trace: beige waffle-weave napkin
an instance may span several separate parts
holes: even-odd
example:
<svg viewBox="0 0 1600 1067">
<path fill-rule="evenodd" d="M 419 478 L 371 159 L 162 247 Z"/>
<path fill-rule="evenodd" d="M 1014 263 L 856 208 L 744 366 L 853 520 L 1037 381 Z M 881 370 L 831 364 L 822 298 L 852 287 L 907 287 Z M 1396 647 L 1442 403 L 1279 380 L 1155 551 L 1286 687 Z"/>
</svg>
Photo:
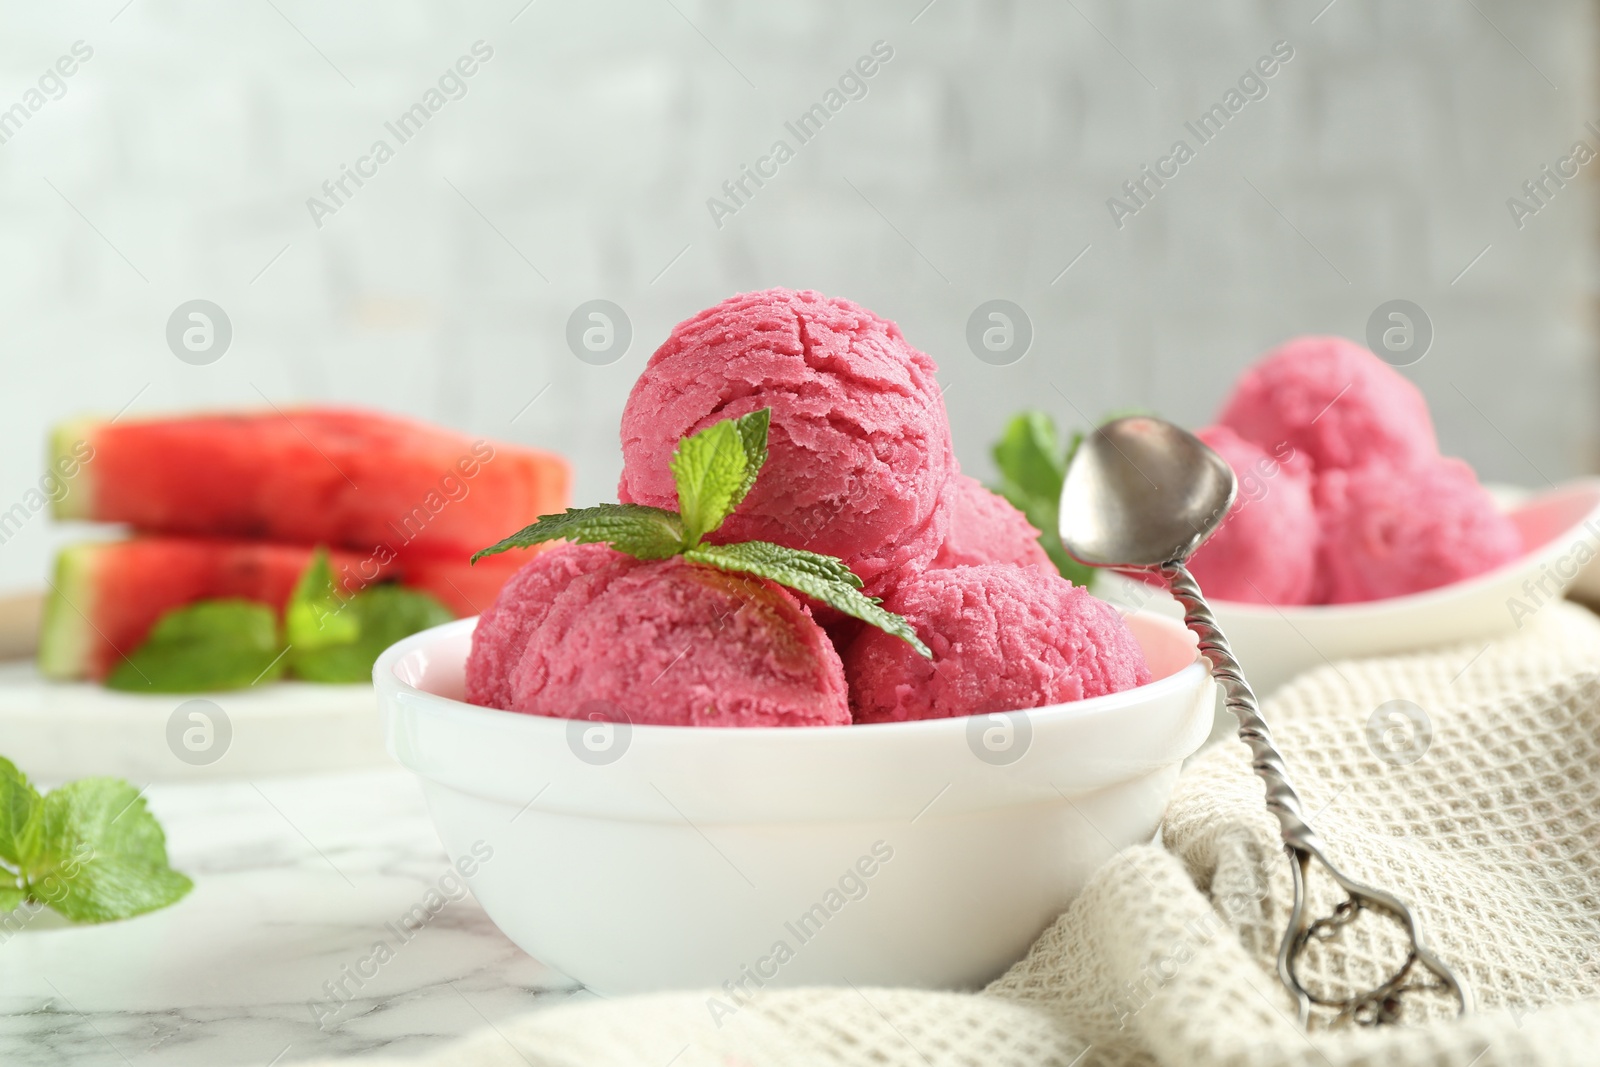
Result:
<svg viewBox="0 0 1600 1067">
<path fill-rule="evenodd" d="M 705 994 L 669 994 L 566 1006 L 499 1025 L 421 1061 L 437 1067 L 548 1065 L 683 1067 L 773 1064 L 1009 1067 L 1026 1064 L 1310 1067 L 1600 1065 L 1600 618 L 1565 602 L 1546 607 L 1514 635 L 1493 643 L 1406 657 L 1333 664 L 1300 678 L 1269 701 L 1266 713 L 1332 856 L 1356 877 L 1391 889 L 1420 908 L 1434 947 L 1477 991 L 1479 1012 L 1408 1029 L 1300 1031 L 1273 966 L 1289 898 L 1288 866 L 1243 746 L 1236 741 L 1212 748 L 1186 768 L 1166 816 L 1163 844 L 1131 848 L 1099 870 L 1082 895 L 1011 971 L 978 995 L 850 988 L 769 991 L 715 1029 L 708 1021 Z M 1327 980 L 1372 976 L 1384 939 L 1362 926 L 1311 958 L 1305 973 Z M 1367 726 L 1376 708 L 1397 698 L 1412 701 L 1426 713 L 1432 740 L 1413 762 L 1422 734 L 1400 720 L 1380 718 L 1376 743 Z"/>
</svg>

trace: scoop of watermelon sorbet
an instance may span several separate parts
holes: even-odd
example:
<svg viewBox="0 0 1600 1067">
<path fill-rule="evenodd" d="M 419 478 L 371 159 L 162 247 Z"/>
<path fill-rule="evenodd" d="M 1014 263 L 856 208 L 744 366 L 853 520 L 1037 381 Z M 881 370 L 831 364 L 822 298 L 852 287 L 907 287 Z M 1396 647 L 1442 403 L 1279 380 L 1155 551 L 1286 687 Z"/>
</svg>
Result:
<svg viewBox="0 0 1600 1067">
<path fill-rule="evenodd" d="M 822 631 L 790 592 L 766 579 L 726 572 L 684 560 L 642 561 L 602 545 L 562 546 L 536 558 L 505 586 L 492 609 L 481 617 L 467 663 L 467 697 L 470 702 L 531 714 L 571 718 L 583 717 L 598 705 L 621 713 L 633 724 L 713 726 L 840 726 L 851 722 L 840 658 Z"/>
<path fill-rule="evenodd" d="M 949 533 L 931 565 L 936 568 L 987 563 L 1010 563 L 1022 566 L 1038 565 L 1053 571 L 1054 566 L 1038 540 L 1039 532 L 1018 509 L 971 477 L 958 473 L 952 484 L 952 507 Z"/>
<path fill-rule="evenodd" d="M 518 570 L 502 587 L 492 605 L 481 613 L 473 638 L 467 665 L 467 699 L 474 704 L 504 709 L 512 708 L 511 676 L 532 634 L 541 625 L 563 590 L 582 576 L 619 564 L 625 557 L 606 545 L 557 545 Z"/>
<path fill-rule="evenodd" d="M 1322 530 L 1319 564 L 1320 600 L 1329 603 L 1361 602 L 1419 592 L 1484 573 L 1516 557 L 1524 549 L 1519 530 L 1495 505 L 1465 461 L 1443 457 L 1409 470 L 1380 464 L 1344 471 L 1324 472 L 1316 487 L 1316 503 Z"/>
<path fill-rule="evenodd" d="M 1313 593 L 1319 532 L 1308 463 L 1285 444 L 1273 455 L 1221 425 L 1198 430 L 1197 436 L 1229 462 L 1239 482 L 1238 496 L 1223 524 L 1190 560 L 1190 569 L 1207 594 L 1216 599 L 1287 606 L 1309 603 Z"/>
<path fill-rule="evenodd" d="M 624 468 L 617 493 L 622 501 L 674 509 L 678 506 L 669 461 L 680 440 L 718 421 L 770 407 L 769 458 L 749 495 L 710 540 L 721 542 L 763 540 L 839 557 L 863 580 L 868 594 L 879 595 L 903 569 L 925 567 L 945 539 L 950 518 L 947 485 L 955 464 L 934 361 L 908 344 L 897 326 L 848 301 L 809 292 L 773 289 L 735 296 L 679 324 L 652 357 L 632 389 L 620 423 Z"/>
<path fill-rule="evenodd" d="M 1273 350 L 1240 377 L 1218 421 L 1271 453 L 1285 443 L 1310 460 L 1318 472 L 1380 462 L 1401 465 L 1427 460 L 1437 455 L 1436 439 L 1426 401 L 1416 386 L 1362 346 L 1337 336 L 1309 336 L 1294 339 Z"/>
<path fill-rule="evenodd" d="M 1048 568 L 987 564 L 928 571 L 901 584 L 884 605 L 907 618 L 935 655 L 929 662 L 902 641 L 876 629 L 864 630 L 843 656 L 856 722 L 871 723 L 949 717 L 1026 709 L 1121 691 L 1151 681 L 1144 653 L 1116 610 Z"/>
</svg>

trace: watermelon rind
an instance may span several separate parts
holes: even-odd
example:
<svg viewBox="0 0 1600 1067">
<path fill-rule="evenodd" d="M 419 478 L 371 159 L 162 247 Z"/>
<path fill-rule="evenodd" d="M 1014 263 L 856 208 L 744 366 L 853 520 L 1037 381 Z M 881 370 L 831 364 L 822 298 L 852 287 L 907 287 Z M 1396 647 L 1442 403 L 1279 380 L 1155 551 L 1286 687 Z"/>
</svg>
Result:
<svg viewBox="0 0 1600 1067">
<path fill-rule="evenodd" d="M 102 547 L 94 542 L 65 547 L 57 556 L 51 590 L 44 607 L 37 658 L 39 672 L 47 677 L 59 679 L 79 679 L 89 676 L 91 651 L 95 632 L 90 618 L 95 608 L 95 578 Z"/>
<path fill-rule="evenodd" d="M 54 427 L 49 436 L 49 470 L 60 472 L 68 462 L 77 462 L 76 450 L 79 442 L 93 442 L 96 430 L 105 423 L 101 418 L 81 417 L 62 422 Z M 92 458 L 89 462 L 79 462 L 77 473 L 69 480 L 67 493 L 51 500 L 51 515 L 57 520 L 85 520 L 93 518 L 94 478 Z"/>
</svg>

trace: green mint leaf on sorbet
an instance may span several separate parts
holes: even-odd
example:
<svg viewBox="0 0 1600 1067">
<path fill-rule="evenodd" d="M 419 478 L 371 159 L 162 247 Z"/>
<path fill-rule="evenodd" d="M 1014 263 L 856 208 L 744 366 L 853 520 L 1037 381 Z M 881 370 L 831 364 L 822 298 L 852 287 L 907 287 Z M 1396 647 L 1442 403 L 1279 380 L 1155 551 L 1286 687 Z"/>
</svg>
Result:
<svg viewBox="0 0 1600 1067">
<path fill-rule="evenodd" d="M 110 778 L 87 778 L 56 788 L 43 798 L 39 830 L 34 849 L 21 865 L 26 897 L 49 905 L 73 922 L 100 922 L 136 916 L 176 902 L 193 887 L 189 878 L 169 867 L 163 830 L 147 809 L 139 790 L 127 782 Z"/>
<path fill-rule="evenodd" d="M 123 659 L 105 681 L 110 688 L 139 692 L 194 692 L 241 688 L 280 677 L 285 669 L 275 613 L 268 605 L 242 599 L 201 600 L 165 613 L 156 623 L 144 643 Z"/>
<path fill-rule="evenodd" d="M 540 516 L 535 522 L 516 533 L 474 554 L 471 558 L 473 562 L 484 556 L 552 541 L 565 540 L 577 543 L 603 543 L 641 559 L 664 559 L 679 554 L 685 546 L 683 521 L 676 512 L 633 504 L 602 504 L 590 508 L 568 509 L 565 513 Z"/>
<path fill-rule="evenodd" d="M 686 541 L 689 547 L 697 546 L 704 535 L 717 529 L 743 499 L 753 485 L 765 460 L 770 409 L 764 408 L 754 413 L 732 420 L 724 420 L 681 440 L 669 464 L 675 480 Z"/>
<path fill-rule="evenodd" d="M 746 457 L 746 471 L 745 476 L 733 500 L 730 511 L 741 503 L 755 483 L 767 459 L 771 409 L 764 408 L 733 421 L 739 433 Z"/>
<path fill-rule="evenodd" d="M 880 601 L 862 594 L 862 581 L 838 558 L 759 541 L 714 545 L 702 543 L 704 535 L 714 532 L 748 494 L 765 463 L 771 411 L 765 408 L 740 418 L 724 420 L 681 440 L 669 464 L 677 486 L 681 514 L 633 504 L 606 504 L 542 517 L 517 533 L 475 554 L 473 558 L 555 540 L 603 544 L 646 561 L 681 555 L 690 561 L 727 571 L 747 573 L 774 581 L 907 641 L 925 658 L 932 655 L 905 619 L 880 607 Z"/>
<path fill-rule="evenodd" d="M 881 601 L 862 594 L 860 579 L 837 558 L 760 541 L 751 541 L 725 545 L 702 545 L 684 552 L 686 558 L 727 571 L 743 572 L 766 578 L 795 590 L 906 641 L 921 655 L 931 659 L 932 654 L 906 619 L 881 607 Z"/>
<path fill-rule="evenodd" d="M 1024 514 L 1031 525 L 1040 530 L 1039 543 L 1061 574 L 1075 584 L 1088 587 L 1094 579 L 1095 570 L 1072 559 L 1059 539 L 1059 504 L 1066 468 L 1082 439 L 1082 433 L 1075 433 L 1066 447 L 1062 447 L 1055 426 L 1049 414 L 1030 409 L 1013 416 L 991 452 L 1001 475 L 999 484 L 991 488 Z"/>
<path fill-rule="evenodd" d="M 305 651 L 355 642 L 359 633 L 358 621 L 354 616 L 340 611 L 343 603 L 337 595 L 328 551 L 319 545 L 298 581 L 285 608 L 284 621 L 286 642 L 295 650 Z"/>
<path fill-rule="evenodd" d="M 24 857 L 33 851 L 33 842 L 37 835 L 41 801 L 40 795 L 20 770 L 10 761 L 0 757 L 0 861 L 19 869 Z M 6 884 L 5 874 L 0 871 L 0 888 Z M 0 911 L 8 910 L 0 904 Z"/>
<path fill-rule="evenodd" d="M 291 645 L 290 666 L 295 677 L 314 682 L 344 684 L 370 681 L 377 657 L 391 645 L 405 637 L 454 619 L 452 611 L 430 594 L 388 583 L 362 589 L 336 609 L 339 625 L 324 625 L 319 642 L 310 646 Z M 334 642 L 324 636 L 335 631 L 349 636 Z"/>
</svg>

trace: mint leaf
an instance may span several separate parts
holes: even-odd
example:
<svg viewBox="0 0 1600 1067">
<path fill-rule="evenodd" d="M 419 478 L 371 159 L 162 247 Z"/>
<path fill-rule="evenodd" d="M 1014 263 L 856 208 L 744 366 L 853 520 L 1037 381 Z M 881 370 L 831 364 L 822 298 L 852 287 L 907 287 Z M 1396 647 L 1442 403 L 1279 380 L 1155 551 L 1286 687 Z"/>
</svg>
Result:
<svg viewBox="0 0 1600 1067">
<path fill-rule="evenodd" d="M 604 504 L 540 517 L 532 524 L 471 556 L 473 562 L 483 556 L 558 540 L 580 543 L 602 543 L 643 560 L 665 559 L 679 554 L 716 529 L 749 492 L 766 460 L 770 410 L 765 408 L 740 418 L 722 421 L 681 441 L 669 463 L 677 485 L 681 513 L 635 504 Z"/>
<path fill-rule="evenodd" d="M 1028 410 L 1013 417 L 992 449 L 993 458 L 1005 482 L 1020 494 L 1030 498 L 1059 500 L 1066 468 L 1055 427 L 1049 415 L 1040 411 Z"/>
<path fill-rule="evenodd" d="M 343 613 L 346 602 L 337 596 L 327 548 L 319 546 L 314 552 L 310 562 L 298 581 L 285 608 L 284 622 L 286 642 L 293 648 L 302 651 L 333 645 L 347 644 L 357 639 L 359 628 L 354 617 Z"/>
<path fill-rule="evenodd" d="M 767 459 L 771 409 L 764 408 L 735 420 L 746 458 L 746 474 L 737 491 L 730 507 L 730 511 L 741 503 L 756 481 Z"/>
<path fill-rule="evenodd" d="M 387 583 L 367 588 L 357 595 L 352 606 L 357 612 L 362 643 L 372 648 L 374 662 L 378 653 L 407 636 L 453 620 L 456 616 L 446 605 L 432 595 L 422 591 Z M 366 673 L 370 677 L 371 667 L 369 663 Z"/>
<path fill-rule="evenodd" d="M 685 558 L 729 571 L 749 573 L 775 581 L 904 640 L 924 656 L 931 659 L 931 652 L 904 618 L 881 607 L 878 599 L 860 593 L 861 580 L 838 558 L 759 541 L 751 541 L 725 545 L 703 545 L 684 551 Z"/>
<path fill-rule="evenodd" d="M 766 456 L 766 439 L 771 409 L 764 409 L 741 418 L 722 421 L 681 440 L 669 464 L 676 484 L 687 546 L 699 545 L 702 537 L 718 528 L 744 497 L 756 480 Z"/>
<path fill-rule="evenodd" d="M 137 790 L 127 782 L 109 778 L 87 778 L 57 788 L 44 797 L 37 853 L 24 871 L 29 898 L 45 902 L 74 922 L 101 922 L 138 915 L 174 903 L 192 889 L 192 881 L 168 865 L 164 833 Z"/>
<path fill-rule="evenodd" d="M 310 646 L 293 645 L 290 653 L 291 667 L 295 676 L 309 681 L 338 684 L 370 681 L 377 657 L 388 647 L 403 638 L 453 619 L 454 615 L 445 605 L 429 594 L 391 584 L 382 584 L 362 590 L 346 602 L 340 614 L 340 632 L 349 636 L 340 642 L 326 639 L 329 627 L 319 631 L 319 642 Z"/>
<path fill-rule="evenodd" d="M 1031 409 L 1014 416 L 991 451 L 1001 474 L 1000 484 L 992 488 L 1025 515 L 1030 524 L 1040 531 L 1039 543 L 1060 573 L 1075 584 L 1086 587 L 1094 580 L 1095 570 L 1071 558 L 1059 539 L 1059 501 L 1066 468 L 1082 439 L 1082 433 L 1075 433 L 1066 448 L 1062 449 L 1056 429 L 1049 415 Z"/>
<path fill-rule="evenodd" d="M 20 868 L 32 852 L 37 834 L 41 797 L 23 773 L 10 761 L 0 757 L 0 859 L 15 868 Z M 0 901 L 0 911 L 9 910 Z M 0 880 L 0 888 L 5 886 Z"/>
<path fill-rule="evenodd" d="M 284 669 L 275 614 L 269 606 L 244 599 L 201 600 L 168 612 L 159 619 L 142 645 L 121 661 L 105 681 L 109 688 L 140 692 L 192 692 L 241 688 L 280 677 Z"/>
<path fill-rule="evenodd" d="M 684 527 L 678 513 L 634 504 L 601 504 L 591 508 L 569 509 L 564 513 L 540 516 L 537 521 L 518 532 L 474 554 L 471 558 L 473 562 L 484 556 L 556 540 L 566 540 L 578 543 L 603 543 L 641 559 L 666 559 L 681 552 L 684 546 Z"/>
<path fill-rule="evenodd" d="M 12 912 L 23 904 L 27 898 L 25 893 L 20 887 L 10 884 L 5 881 L 10 876 L 4 870 L 0 870 L 0 919 Z"/>
<path fill-rule="evenodd" d="M 541 517 L 533 524 L 472 556 L 473 562 L 485 555 L 556 540 L 605 544 L 646 561 L 678 556 L 726 571 L 747 573 L 772 580 L 905 640 L 926 658 L 932 655 L 905 619 L 882 608 L 879 601 L 861 593 L 862 582 L 840 559 L 759 541 L 722 545 L 702 544 L 702 536 L 716 530 L 749 492 L 766 460 L 771 411 L 767 407 L 745 416 L 720 422 L 680 441 L 669 465 L 676 481 L 681 514 L 640 505 L 608 504 Z"/>
</svg>

